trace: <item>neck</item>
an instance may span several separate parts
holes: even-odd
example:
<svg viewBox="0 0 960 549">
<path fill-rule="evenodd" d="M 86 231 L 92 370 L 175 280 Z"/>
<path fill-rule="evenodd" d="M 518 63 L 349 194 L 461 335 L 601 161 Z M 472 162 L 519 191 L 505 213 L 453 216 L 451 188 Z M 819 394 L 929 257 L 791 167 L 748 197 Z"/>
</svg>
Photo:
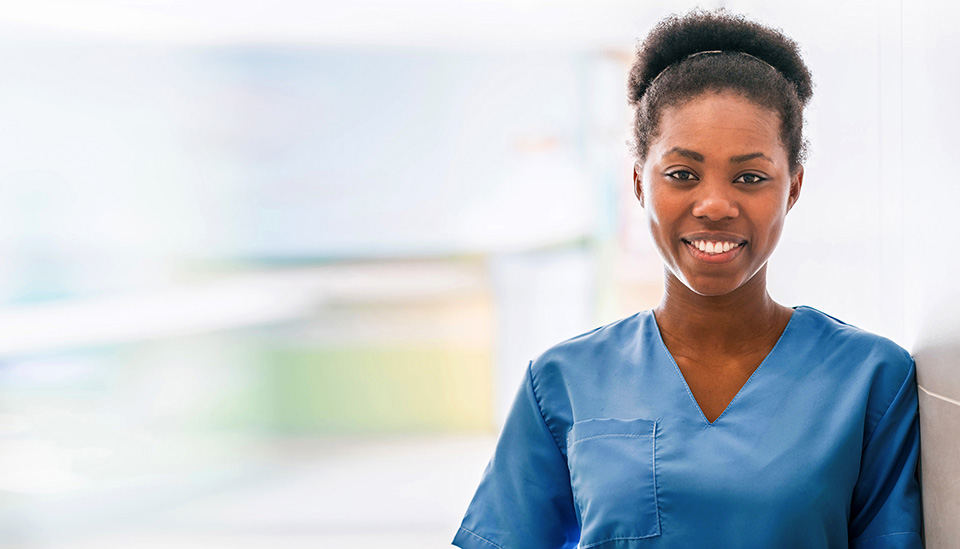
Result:
<svg viewBox="0 0 960 549">
<path fill-rule="evenodd" d="M 658 326 L 666 338 L 679 341 L 694 348 L 704 348 L 735 353 L 759 340 L 779 337 L 790 318 L 792 310 L 777 303 L 767 294 L 765 277 L 766 265 L 749 281 L 731 293 L 719 296 L 703 296 L 691 290 L 672 274 L 667 272 L 663 299 L 655 311 Z"/>
</svg>

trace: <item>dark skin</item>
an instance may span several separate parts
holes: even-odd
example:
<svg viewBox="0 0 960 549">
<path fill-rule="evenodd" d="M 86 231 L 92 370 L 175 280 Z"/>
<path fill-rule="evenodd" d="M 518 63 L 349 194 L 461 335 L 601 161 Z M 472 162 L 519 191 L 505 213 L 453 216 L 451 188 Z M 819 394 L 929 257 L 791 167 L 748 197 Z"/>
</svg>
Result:
<svg viewBox="0 0 960 549">
<path fill-rule="evenodd" d="M 765 289 L 765 266 L 763 271 L 754 276 L 750 284 L 734 294 L 706 298 L 692 292 L 675 277 L 668 273 L 665 288 L 665 296 L 655 312 L 662 339 L 671 353 L 707 420 L 713 422 L 719 417 L 776 343 L 789 321 L 793 309 L 775 303 Z"/>
<path fill-rule="evenodd" d="M 634 171 L 635 191 L 650 220 L 651 232 L 665 265 L 665 290 L 663 300 L 654 312 L 662 337 L 706 419 L 712 423 L 724 412 L 741 388 L 773 348 L 789 322 L 793 310 L 775 302 L 766 291 L 767 261 L 779 240 L 785 216 L 799 196 L 804 170 L 791 168 L 779 135 L 779 115 L 736 95 L 711 93 L 662 113 L 658 132 L 642 164 L 638 163 Z"/>
</svg>

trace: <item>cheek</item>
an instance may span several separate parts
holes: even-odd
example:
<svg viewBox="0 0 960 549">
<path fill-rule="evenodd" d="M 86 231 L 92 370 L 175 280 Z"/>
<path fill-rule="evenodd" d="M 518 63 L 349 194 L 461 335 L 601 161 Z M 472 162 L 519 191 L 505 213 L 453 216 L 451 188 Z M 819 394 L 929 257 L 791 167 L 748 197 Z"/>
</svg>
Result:
<svg viewBox="0 0 960 549">
<path fill-rule="evenodd" d="M 651 228 L 656 232 L 664 235 L 676 231 L 684 216 L 687 211 L 689 205 L 684 202 L 682 198 L 670 193 L 658 193 L 654 192 L 647 200 L 646 212 Z"/>
<path fill-rule="evenodd" d="M 675 204 L 672 204 L 667 193 L 662 192 L 653 185 L 648 185 L 644 187 L 645 205 L 645 209 L 648 217 L 653 221 L 659 221 L 670 215 L 670 211 L 674 208 Z"/>
<path fill-rule="evenodd" d="M 662 229 L 663 220 L 662 209 L 657 201 L 655 197 L 649 197 L 646 201 L 645 213 L 649 227 L 655 238 L 658 236 L 658 232 Z"/>
<path fill-rule="evenodd" d="M 662 196 L 658 197 L 656 195 L 648 197 L 646 209 L 647 223 L 650 234 L 655 245 L 664 259 L 671 255 L 676 233 L 678 229 L 678 205 L 667 200 Z"/>
<path fill-rule="evenodd" d="M 770 212 L 770 214 L 763 223 L 765 229 L 758 235 L 766 241 L 769 246 L 775 246 L 779 240 L 783 230 L 785 219 L 785 213 L 779 210 Z"/>
<path fill-rule="evenodd" d="M 779 234 L 783 227 L 788 211 L 788 196 L 787 189 L 769 189 L 773 192 L 744 199 L 743 211 L 758 228 L 765 228 L 760 232 L 768 234 Z"/>
</svg>

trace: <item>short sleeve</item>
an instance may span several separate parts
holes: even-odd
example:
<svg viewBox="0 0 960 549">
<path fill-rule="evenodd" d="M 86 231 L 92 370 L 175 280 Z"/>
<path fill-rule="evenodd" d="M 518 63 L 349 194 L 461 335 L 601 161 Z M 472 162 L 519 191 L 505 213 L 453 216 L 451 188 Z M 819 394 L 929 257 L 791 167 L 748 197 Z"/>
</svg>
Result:
<svg viewBox="0 0 960 549">
<path fill-rule="evenodd" d="M 480 484 L 453 542 L 456 546 L 466 549 L 555 549 L 576 547 L 579 537 L 579 526 L 576 516 L 566 460 L 544 419 L 535 393 L 532 372 L 528 366 L 527 373 L 505 423 L 492 458 L 483 474 Z"/>
<path fill-rule="evenodd" d="M 921 531 L 922 516 L 917 468 L 920 450 L 919 444 L 918 400 L 914 366 L 911 362 L 908 374 L 867 440 L 863 450 L 859 477 L 853 495 L 850 524 L 850 545 L 852 549 L 922 548 Z"/>
</svg>

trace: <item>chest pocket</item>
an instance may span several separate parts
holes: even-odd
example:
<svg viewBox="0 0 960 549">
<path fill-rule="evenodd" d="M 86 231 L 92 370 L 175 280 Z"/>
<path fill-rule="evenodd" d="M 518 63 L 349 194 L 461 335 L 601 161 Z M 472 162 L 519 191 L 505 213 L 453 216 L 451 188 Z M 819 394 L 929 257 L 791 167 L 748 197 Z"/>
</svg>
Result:
<svg viewBox="0 0 960 549">
<path fill-rule="evenodd" d="M 581 518 L 581 538 L 579 547 L 584 549 L 615 541 L 643 539 L 661 535 L 655 464 L 657 423 L 644 419 L 603 419 L 587 420 L 574 423 L 568 435 L 567 446 L 568 462 L 573 493 Z"/>
</svg>

